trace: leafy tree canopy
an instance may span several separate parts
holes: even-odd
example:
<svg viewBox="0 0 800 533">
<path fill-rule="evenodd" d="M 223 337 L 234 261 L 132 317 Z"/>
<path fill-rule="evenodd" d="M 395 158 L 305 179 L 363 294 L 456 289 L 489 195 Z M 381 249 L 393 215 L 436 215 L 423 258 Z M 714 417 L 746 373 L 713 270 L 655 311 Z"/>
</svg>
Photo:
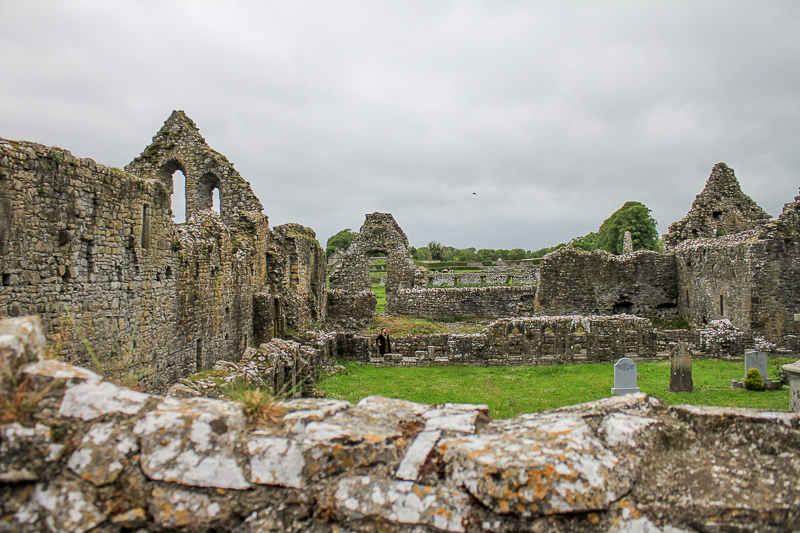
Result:
<svg viewBox="0 0 800 533">
<path fill-rule="evenodd" d="M 349 227 L 341 231 L 329 238 L 326 244 L 326 257 L 330 257 L 334 253 L 337 248 L 344 250 L 347 250 L 355 237 L 357 233 L 352 231 Z"/>
<path fill-rule="evenodd" d="M 634 250 L 646 249 L 651 250 L 659 250 L 660 245 L 656 228 L 657 222 L 650 214 L 651 210 L 640 202 L 628 201 L 619 209 L 603 222 L 596 235 L 595 243 L 599 248 L 614 254 L 621 254 L 623 245 L 624 233 L 630 230 L 632 238 Z M 580 239 L 588 239 L 588 235 Z"/>
</svg>

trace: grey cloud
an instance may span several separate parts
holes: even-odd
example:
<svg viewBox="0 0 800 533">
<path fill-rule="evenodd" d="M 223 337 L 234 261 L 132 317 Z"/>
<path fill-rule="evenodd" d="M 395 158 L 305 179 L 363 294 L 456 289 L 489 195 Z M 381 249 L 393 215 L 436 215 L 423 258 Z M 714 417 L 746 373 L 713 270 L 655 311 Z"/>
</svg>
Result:
<svg viewBox="0 0 800 533">
<path fill-rule="evenodd" d="M 800 8 L 796 2 L 547 2 L 525 3 L 471 2 L 74 2 L 7 2 L 0 6 L 0 45 L 7 74 L 0 78 L 0 136 L 60 145 L 111 166 L 122 166 L 138 154 L 173 109 L 183 109 L 195 120 L 211 146 L 225 154 L 252 184 L 273 224 L 299 222 L 315 229 L 321 241 L 345 227 L 358 228 L 369 211 L 391 211 L 416 246 L 435 240 L 457 246 L 537 249 L 592 231 L 626 200 L 640 200 L 650 207 L 662 230 L 686 213 L 715 163 L 723 160 L 735 169 L 745 191 L 773 215 L 797 193 L 799 156 Z"/>
</svg>

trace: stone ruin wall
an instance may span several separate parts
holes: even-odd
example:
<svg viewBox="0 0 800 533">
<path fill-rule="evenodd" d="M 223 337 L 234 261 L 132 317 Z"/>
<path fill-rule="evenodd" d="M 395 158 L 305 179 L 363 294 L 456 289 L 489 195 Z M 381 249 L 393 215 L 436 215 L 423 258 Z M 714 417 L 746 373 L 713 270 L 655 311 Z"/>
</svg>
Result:
<svg viewBox="0 0 800 533">
<path fill-rule="evenodd" d="M 679 313 L 689 319 L 693 326 L 702 327 L 711 320 L 726 318 L 736 327 L 744 331 L 756 331 L 769 341 L 783 347 L 793 347 L 800 332 L 800 266 L 797 259 L 800 255 L 800 197 L 787 204 L 779 218 L 755 229 L 714 239 L 702 238 L 687 240 L 675 248 L 681 291 L 679 295 Z"/>
<path fill-rule="evenodd" d="M 668 234 L 663 236 L 664 245 L 668 249 L 676 246 L 684 241 L 701 237 L 713 238 L 749 230 L 769 222 L 771 217 L 747 195 L 743 193 L 733 170 L 724 163 L 719 163 L 714 166 L 703 190 L 695 199 L 690 210 L 683 219 L 670 225 Z"/>
<path fill-rule="evenodd" d="M 483 333 L 422 335 L 393 338 L 392 353 L 382 357 L 377 353 L 374 337 L 349 334 L 328 335 L 327 346 L 331 359 L 352 359 L 362 363 L 384 366 L 445 366 L 449 365 L 472 366 L 508 366 L 613 361 L 626 356 L 653 357 L 657 355 L 657 335 L 648 319 L 626 315 L 610 316 L 560 316 L 509 318 L 498 319 L 487 327 Z"/>
<path fill-rule="evenodd" d="M 219 359 L 236 360 L 254 340 L 254 330 L 263 341 L 274 335 L 275 317 L 270 315 L 268 327 L 253 323 L 255 294 L 267 294 L 281 302 L 279 318 L 300 330 L 325 316 L 324 252 L 309 229 L 298 226 L 270 231 L 257 197 L 224 157 L 208 148 L 193 123 L 181 112 L 174 112 L 146 150 L 124 172 L 74 157 L 67 151 L 26 142 L 0 141 L 0 316 L 41 315 L 47 336 L 58 346 L 59 355 L 127 383 L 137 382 L 147 390 L 162 391 L 178 378 L 208 368 Z M 183 170 L 187 185 L 187 224 L 175 225 L 171 218 L 172 172 Z M 276 279 L 266 276 L 267 251 L 283 262 Z M 220 216 L 210 211 L 212 188 L 220 188 Z"/>
<path fill-rule="evenodd" d="M 562 248 L 547 255 L 542 259 L 535 311 L 537 315 L 608 314 L 628 313 L 648 317 L 673 318 L 677 313 L 677 275 L 674 256 L 642 250 L 626 255 L 616 256 L 603 251 L 585 252 L 569 248 Z"/>
<path fill-rule="evenodd" d="M 428 285 L 441 286 L 472 285 L 509 285 L 513 284 L 522 285 L 534 285 L 539 283 L 539 272 L 538 268 L 512 268 L 496 267 L 489 270 L 483 271 L 452 273 L 446 273 L 436 272 L 428 275 Z"/>
<path fill-rule="evenodd" d="M 464 316 L 503 317 L 531 315 L 537 290 L 535 285 L 529 286 L 497 286 L 450 288 L 416 289 L 400 290 L 391 298 L 393 314 L 417 316 L 431 319 Z M 387 308 L 390 302 L 387 295 Z"/>
<path fill-rule="evenodd" d="M 628 395 L 495 421 L 486 406 L 461 404 L 428 405 L 373 396 L 354 404 L 337 400 L 300 399 L 279 403 L 271 412 L 273 423 L 246 416 L 241 404 L 217 400 L 164 398 L 125 389 L 81 368 L 55 360 L 39 360 L 45 340 L 34 319 L 0 322 L 0 377 L 4 393 L 16 384 L 38 398 L 17 420 L 0 425 L 0 528 L 20 533 L 102 531 L 112 533 L 219 532 L 253 533 L 267 531 L 330 533 L 334 531 L 414 533 L 435 532 L 461 533 L 526 531 L 632 533 L 636 532 L 753 531 L 776 533 L 800 529 L 800 469 L 795 458 L 800 439 L 799 413 L 668 405 L 644 394 Z"/>
</svg>

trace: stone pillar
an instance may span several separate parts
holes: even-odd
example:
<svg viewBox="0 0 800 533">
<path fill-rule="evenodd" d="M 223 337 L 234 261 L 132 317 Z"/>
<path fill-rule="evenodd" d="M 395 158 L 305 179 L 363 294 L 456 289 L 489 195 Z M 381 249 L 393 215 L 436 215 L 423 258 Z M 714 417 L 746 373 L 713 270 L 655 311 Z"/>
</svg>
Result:
<svg viewBox="0 0 800 533">
<path fill-rule="evenodd" d="M 800 412 L 800 360 L 792 364 L 783 365 L 782 367 L 785 374 L 789 378 L 790 390 L 790 409 L 796 412 Z"/>
<path fill-rule="evenodd" d="M 623 243 L 623 247 L 622 254 L 628 254 L 634 252 L 633 247 L 632 236 L 630 231 L 626 231 L 624 234 Z"/>
</svg>

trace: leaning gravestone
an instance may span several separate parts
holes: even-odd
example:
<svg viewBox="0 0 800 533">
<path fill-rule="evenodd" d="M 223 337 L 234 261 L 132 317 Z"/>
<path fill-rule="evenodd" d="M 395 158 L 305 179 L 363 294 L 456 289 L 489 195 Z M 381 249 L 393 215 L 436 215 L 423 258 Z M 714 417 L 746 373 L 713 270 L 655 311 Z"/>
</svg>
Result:
<svg viewBox="0 0 800 533">
<path fill-rule="evenodd" d="M 635 362 L 629 358 L 625 357 L 618 360 L 614 366 L 614 386 L 611 390 L 612 394 L 621 395 L 641 392 L 637 383 L 637 374 L 636 370 L 637 366 Z"/>
<path fill-rule="evenodd" d="M 680 341 L 670 353 L 671 371 L 669 388 L 670 392 L 693 392 L 692 366 L 692 357 L 684 341 Z"/>
</svg>

